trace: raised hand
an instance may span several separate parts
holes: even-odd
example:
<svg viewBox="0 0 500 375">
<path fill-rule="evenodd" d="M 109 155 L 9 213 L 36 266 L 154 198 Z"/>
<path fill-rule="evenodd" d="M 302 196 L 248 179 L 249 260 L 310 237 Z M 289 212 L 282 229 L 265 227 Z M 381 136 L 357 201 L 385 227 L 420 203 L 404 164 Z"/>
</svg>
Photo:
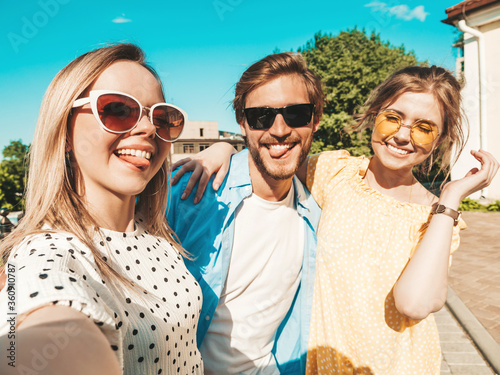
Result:
<svg viewBox="0 0 500 375">
<path fill-rule="evenodd" d="M 471 153 L 481 164 L 481 168 L 473 168 L 461 179 L 448 182 L 444 187 L 441 196 L 446 195 L 450 199 L 457 200 L 458 204 L 465 198 L 471 194 L 488 186 L 495 176 L 499 168 L 499 162 L 495 159 L 491 153 L 481 150 L 476 151 L 472 150 Z"/>
</svg>

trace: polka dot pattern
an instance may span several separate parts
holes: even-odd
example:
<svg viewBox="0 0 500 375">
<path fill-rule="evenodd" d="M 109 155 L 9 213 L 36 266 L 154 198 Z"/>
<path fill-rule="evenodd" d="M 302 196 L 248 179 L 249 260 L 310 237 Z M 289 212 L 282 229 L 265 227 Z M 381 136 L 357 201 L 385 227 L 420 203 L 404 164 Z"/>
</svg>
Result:
<svg viewBox="0 0 500 375">
<path fill-rule="evenodd" d="M 74 236 L 59 232 L 35 235 L 18 246 L 9 259 L 17 265 L 18 290 L 16 307 L 19 315 L 32 311 L 43 306 L 56 304 L 71 307 L 90 317 L 108 340 L 126 374 L 203 374 L 202 359 L 196 345 L 196 329 L 202 303 L 200 287 L 185 266 L 182 258 L 176 249 L 166 240 L 148 234 L 140 222 L 136 222 L 136 231 L 132 233 L 122 233 L 101 229 L 101 236 L 97 236 L 96 244 L 106 262 L 139 287 L 135 292 L 119 284 L 102 279 L 90 250 Z M 8 328 L 5 322 L 0 322 L 0 335 L 6 333 Z M 0 305 L 4 303 L 6 296 L 4 289 L 0 295 Z"/>
<path fill-rule="evenodd" d="M 322 209 L 322 214 L 318 230 L 317 265 L 307 360 L 307 374 L 362 374 L 407 375 L 439 374 L 440 360 L 439 338 L 433 315 L 421 321 L 414 321 L 401 315 L 395 307 L 392 289 L 426 229 L 430 218 L 430 207 L 396 201 L 365 185 L 362 179 L 370 161 L 366 157 L 353 158 L 345 151 L 333 151 L 310 157 L 308 164 L 307 186 Z M 454 229 L 452 252 L 458 247 L 460 225 Z"/>
</svg>

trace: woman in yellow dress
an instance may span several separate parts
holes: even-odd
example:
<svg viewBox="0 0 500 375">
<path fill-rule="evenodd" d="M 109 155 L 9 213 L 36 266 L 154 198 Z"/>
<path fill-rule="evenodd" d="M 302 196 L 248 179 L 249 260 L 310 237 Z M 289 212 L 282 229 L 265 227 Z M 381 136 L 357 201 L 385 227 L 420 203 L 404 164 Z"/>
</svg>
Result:
<svg viewBox="0 0 500 375">
<path fill-rule="evenodd" d="M 461 122 L 460 85 L 447 70 L 436 67 L 409 67 L 395 73 L 375 90 L 367 102 L 367 109 L 359 121 L 360 128 L 373 124 L 372 143 L 374 157 L 352 157 L 345 151 L 325 152 L 310 158 L 307 163 L 307 185 L 323 211 L 318 230 L 318 258 L 307 363 L 307 374 L 439 374 L 440 360 L 439 335 L 432 314 L 441 309 L 446 301 L 448 269 L 451 253 L 459 246 L 459 230 L 465 226 L 457 209 L 462 199 L 488 185 L 498 169 L 498 163 L 489 153 L 480 150 L 470 152 L 482 165 L 481 169 L 473 169 L 464 178 L 445 184 L 439 198 L 427 191 L 413 176 L 413 168 L 426 162 L 441 143 L 445 152 L 441 169 L 446 168 L 450 150 L 462 151 L 464 144 Z M 299 175 L 304 179 L 306 172 L 303 167 Z"/>
<path fill-rule="evenodd" d="M 482 165 L 469 171 L 464 178 L 445 183 L 438 199 L 414 179 L 413 170 L 416 166 L 430 166 L 440 144 L 444 153 L 441 169 L 449 169 L 450 153 L 455 150 L 453 159 L 457 158 L 464 146 L 465 138 L 462 127 L 460 84 L 446 69 L 434 67 L 407 67 L 395 73 L 374 90 L 366 104 L 367 109 L 359 120 L 359 128 L 372 127 L 373 157 L 351 157 L 347 151 L 331 151 L 310 157 L 297 173 L 310 190 L 323 212 L 317 232 L 318 240 L 316 276 L 306 374 L 363 374 L 406 375 L 440 374 L 440 347 L 437 329 L 431 313 L 441 310 L 446 300 L 448 270 L 451 254 L 459 245 L 459 229 L 466 227 L 457 210 L 462 199 L 490 184 L 500 166 L 491 154 L 482 150 L 470 152 Z M 209 170 L 221 160 L 220 149 L 227 155 L 227 148 L 215 148 L 203 157 L 209 160 Z M 185 170 L 197 168 L 193 175 L 203 174 L 195 162 L 185 166 Z M 219 173 L 213 183 L 221 183 Z"/>
</svg>

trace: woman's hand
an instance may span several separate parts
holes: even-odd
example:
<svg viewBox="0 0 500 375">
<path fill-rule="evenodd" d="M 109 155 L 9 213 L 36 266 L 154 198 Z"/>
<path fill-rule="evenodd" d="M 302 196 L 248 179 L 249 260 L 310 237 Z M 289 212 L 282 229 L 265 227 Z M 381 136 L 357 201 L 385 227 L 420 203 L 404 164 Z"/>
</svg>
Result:
<svg viewBox="0 0 500 375">
<path fill-rule="evenodd" d="M 89 374 L 102 375 L 118 375 L 122 374 L 119 362 L 108 341 L 96 324 L 83 313 L 66 306 L 46 306 L 34 311 L 26 316 L 19 324 L 16 330 L 16 338 L 17 352 L 15 357 L 16 367 L 9 366 L 6 353 L 12 344 L 6 335 L 0 337 L 0 349 L 2 353 L 0 360 L 0 366 L 3 374 L 35 373 L 41 375 L 85 375 Z"/>
<path fill-rule="evenodd" d="M 194 203 L 198 203 L 201 199 L 210 178 L 212 174 L 217 173 L 213 182 L 213 189 L 217 190 L 224 180 L 229 168 L 231 156 L 237 152 L 229 143 L 223 142 L 219 142 L 191 157 L 182 159 L 173 164 L 172 169 L 173 170 L 180 166 L 182 166 L 171 180 L 174 186 L 184 174 L 189 171 L 193 172 L 180 199 L 186 199 L 190 194 L 198 181 L 198 187 L 195 194 Z"/>
<path fill-rule="evenodd" d="M 439 202 L 449 207 L 452 206 L 458 206 L 462 200 L 471 194 L 488 186 L 495 176 L 499 168 L 499 163 L 490 153 L 483 150 L 476 151 L 472 150 L 471 153 L 481 164 L 481 169 L 474 168 L 469 171 L 464 178 L 448 182 L 443 189 Z"/>
</svg>

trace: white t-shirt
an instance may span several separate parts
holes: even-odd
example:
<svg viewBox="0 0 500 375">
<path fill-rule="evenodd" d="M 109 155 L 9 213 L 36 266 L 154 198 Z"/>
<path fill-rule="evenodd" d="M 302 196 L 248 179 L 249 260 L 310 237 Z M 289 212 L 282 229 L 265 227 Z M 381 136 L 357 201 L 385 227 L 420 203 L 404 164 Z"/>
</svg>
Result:
<svg viewBox="0 0 500 375">
<path fill-rule="evenodd" d="M 67 306 L 82 312 L 95 322 L 107 339 L 125 374 L 203 374 L 203 367 L 200 353 L 196 346 L 196 329 L 202 302 L 201 290 L 197 282 L 188 271 L 180 254 L 166 239 L 151 235 L 146 231 L 140 222 L 136 221 L 136 232 L 124 233 L 101 229 L 102 239 L 96 238 L 96 244 L 107 262 L 118 272 L 143 288 L 145 292 L 135 293 L 119 284 L 114 286 L 107 280 L 103 280 L 90 250 L 72 234 L 62 232 L 39 234 L 29 237 L 14 249 L 7 263 L 16 267 L 14 274 L 8 276 L 16 295 L 15 309 L 19 317 L 41 307 L 53 304 Z M 7 311 L 7 287 L 0 292 L 0 311 Z M 0 335 L 6 334 L 9 328 L 6 318 L 0 322 Z"/>
<path fill-rule="evenodd" d="M 232 254 L 226 283 L 209 329 L 200 349 L 205 365 L 205 374 L 275 374 L 279 372 L 271 352 L 274 344 L 275 333 L 290 308 L 300 282 L 304 243 L 304 223 L 294 207 L 294 193 L 292 185 L 287 197 L 279 202 L 267 201 L 253 194 L 244 200 L 236 215 Z"/>
</svg>

